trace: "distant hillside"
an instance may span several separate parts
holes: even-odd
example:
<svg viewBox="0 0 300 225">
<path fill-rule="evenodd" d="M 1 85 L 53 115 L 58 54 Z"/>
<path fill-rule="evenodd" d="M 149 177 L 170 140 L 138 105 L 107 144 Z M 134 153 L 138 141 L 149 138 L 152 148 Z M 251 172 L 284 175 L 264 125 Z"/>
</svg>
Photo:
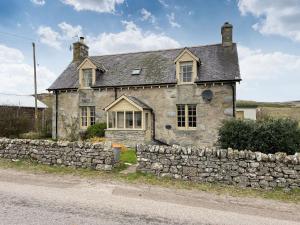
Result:
<svg viewBox="0 0 300 225">
<path fill-rule="evenodd" d="M 244 108 L 262 107 L 268 107 L 283 108 L 287 107 L 288 108 L 296 107 L 300 107 L 300 101 L 282 102 L 259 102 L 255 101 L 241 100 L 237 100 L 236 105 L 237 107 Z"/>
<path fill-rule="evenodd" d="M 237 107 L 244 108 L 254 108 L 252 107 L 258 108 L 257 113 L 257 119 L 264 118 L 264 117 L 283 118 L 291 118 L 299 121 L 299 126 L 300 124 L 300 101 L 282 102 L 260 102 L 252 101 L 238 100 L 236 104 L 237 104 Z"/>
</svg>

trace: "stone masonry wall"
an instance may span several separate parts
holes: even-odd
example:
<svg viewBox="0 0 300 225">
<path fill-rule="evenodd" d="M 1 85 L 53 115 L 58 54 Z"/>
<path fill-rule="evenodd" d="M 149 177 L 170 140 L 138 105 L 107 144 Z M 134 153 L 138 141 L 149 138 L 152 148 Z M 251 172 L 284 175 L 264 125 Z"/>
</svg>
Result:
<svg viewBox="0 0 300 225">
<path fill-rule="evenodd" d="M 86 142 L 57 142 L 46 140 L 13 139 L 0 138 L 0 158 L 13 159 L 31 159 L 35 160 L 40 163 L 50 165 L 61 165 L 74 167 L 89 168 L 93 168 L 99 170 L 112 170 L 114 163 L 114 157 L 111 145 L 111 142 L 99 143 L 94 144 Z"/>
<path fill-rule="evenodd" d="M 249 186 L 256 188 L 273 188 L 277 187 L 288 188 L 293 188 L 300 187 L 300 154 L 288 155 L 284 153 L 268 154 L 264 154 L 260 152 L 242 151 L 227 149 L 223 149 L 196 147 L 165 146 L 151 145 L 137 145 L 137 156 L 139 164 L 138 171 L 152 173 L 162 177 L 172 177 L 178 179 L 209 182 L 215 182 L 238 185 L 245 187 Z"/>
</svg>

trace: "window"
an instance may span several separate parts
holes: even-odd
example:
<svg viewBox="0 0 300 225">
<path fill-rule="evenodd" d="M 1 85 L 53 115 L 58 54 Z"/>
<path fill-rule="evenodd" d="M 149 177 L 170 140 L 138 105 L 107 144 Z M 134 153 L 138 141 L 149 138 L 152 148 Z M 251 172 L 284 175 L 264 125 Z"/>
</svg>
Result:
<svg viewBox="0 0 300 225">
<path fill-rule="evenodd" d="M 126 112 L 126 128 L 133 128 L 133 112 Z"/>
<path fill-rule="evenodd" d="M 187 104 L 189 105 L 180 104 L 182 105 L 177 105 L 177 124 L 178 128 L 185 128 L 183 129 L 196 128 L 197 126 L 197 118 L 196 109 L 196 105 L 192 104 Z"/>
<path fill-rule="evenodd" d="M 117 112 L 117 128 L 124 128 L 124 112 Z"/>
<path fill-rule="evenodd" d="M 108 128 L 115 128 L 116 126 L 116 112 L 108 112 Z"/>
<path fill-rule="evenodd" d="M 81 127 L 87 127 L 91 125 L 94 125 L 95 123 L 95 107 L 80 107 L 81 111 Z"/>
<path fill-rule="evenodd" d="M 82 72 L 82 83 L 83 87 L 91 87 L 92 85 L 92 69 L 83 69 Z"/>
<path fill-rule="evenodd" d="M 139 75 L 141 71 L 141 69 L 133 69 L 131 74 L 134 75 Z"/>
<path fill-rule="evenodd" d="M 192 68 L 193 70 L 193 63 L 191 62 L 183 62 L 185 63 L 180 63 L 180 78 L 182 83 L 187 83 L 192 82 L 193 73 Z"/>
<path fill-rule="evenodd" d="M 90 125 L 94 125 L 95 123 L 95 107 L 89 107 L 90 111 Z"/>
<path fill-rule="evenodd" d="M 142 112 L 135 112 L 134 120 L 135 118 L 134 124 L 135 128 L 139 128 L 139 130 L 142 126 Z"/>
<path fill-rule="evenodd" d="M 107 118 L 108 128 L 115 129 L 141 129 L 142 127 L 142 112 L 140 111 L 117 111 L 119 112 L 112 111 L 108 111 L 107 114 Z"/>
</svg>

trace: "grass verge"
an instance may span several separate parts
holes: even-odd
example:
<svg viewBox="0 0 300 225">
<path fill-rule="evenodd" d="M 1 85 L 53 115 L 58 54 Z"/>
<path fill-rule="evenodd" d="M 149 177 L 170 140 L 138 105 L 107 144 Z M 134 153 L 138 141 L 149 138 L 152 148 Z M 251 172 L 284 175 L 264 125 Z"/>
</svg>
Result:
<svg viewBox="0 0 300 225">
<path fill-rule="evenodd" d="M 31 160 L 22 160 L 15 162 L 4 159 L 0 159 L 0 168 L 7 169 L 13 169 L 37 173 L 42 173 L 62 175 L 72 175 L 87 178 L 93 178 L 120 181 L 132 184 L 140 184 L 153 185 L 167 188 L 171 188 L 191 190 L 196 190 L 214 193 L 220 195 L 229 195 L 235 197 L 251 197 L 275 200 L 300 204 L 300 189 L 297 189 L 287 192 L 282 189 L 268 190 L 260 190 L 248 188 L 243 188 L 235 186 L 226 185 L 211 183 L 200 183 L 176 180 L 168 178 L 160 178 L 150 174 L 138 173 L 140 172 L 125 175 L 119 173 L 120 169 L 109 172 L 105 172 L 88 169 L 55 166 L 43 165 Z"/>
</svg>

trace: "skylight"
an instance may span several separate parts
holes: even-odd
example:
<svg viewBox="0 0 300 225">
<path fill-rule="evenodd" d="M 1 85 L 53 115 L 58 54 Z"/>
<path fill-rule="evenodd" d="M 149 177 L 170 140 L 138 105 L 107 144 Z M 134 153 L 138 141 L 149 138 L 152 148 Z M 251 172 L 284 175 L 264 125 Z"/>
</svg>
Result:
<svg viewBox="0 0 300 225">
<path fill-rule="evenodd" d="M 134 75 L 139 75 L 141 71 L 141 69 L 133 69 L 131 74 Z"/>
</svg>

